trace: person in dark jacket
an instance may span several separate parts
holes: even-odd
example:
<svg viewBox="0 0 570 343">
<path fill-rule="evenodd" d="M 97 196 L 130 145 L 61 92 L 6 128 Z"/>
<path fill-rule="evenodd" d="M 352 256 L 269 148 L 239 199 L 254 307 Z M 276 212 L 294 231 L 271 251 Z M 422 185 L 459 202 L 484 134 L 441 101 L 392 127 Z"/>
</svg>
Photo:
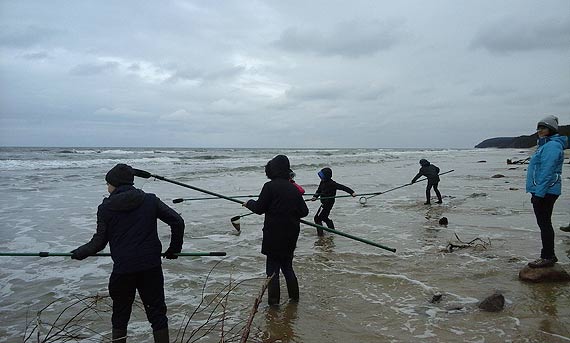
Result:
<svg viewBox="0 0 570 343">
<path fill-rule="evenodd" d="M 309 211 L 305 202 L 296 186 L 290 182 L 290 163 L 286 155 L 277 155 L 265 165 L 265 174 L 271 180 L 265 183 L 257 200 L 249 200 L 242 205 L 257 214 L 265 214 L 263 229 L 263 235 L 261 253 L 266 255 L 266 275 L 269 277 L 273 276 L 268 286 L 268 305 L 278 305 L 280 301 L 279 271 L 282 271 L 286 281 L 289 298 L 293 301 L 299 301 L 299 289 L 297 277 L 293 269 L 293 257 L 300 230 L 300 219 L 308 215 Z"/>
<path fill-rule="evenodd" d="M 531 201 L 538 226 L 540 227 L 542 247 L 539 260 L 538 259 L 527 264 L 532 268 L 543 268 L 553 266 L 558 260 L 556 256 L 554 247 L 555 235 L 551 219 L 555 203 L 557 199 L 561 194 L 562 186 L 562 168 L 564 160 L 564 151 L 568 146 L 568 137 L 558 135 L 558 118 L 552 115 L 544 118 L 537 123 L 538 145 L 536 151 L 532 156 L 527 169 L 526 186 L 526 192 L 531 194 Z"/>
<path fill-rule="evenodd" d="M 438 185 L 440 180 L 439 175 L 440 169 L 425 159 L 421 159 L 419 163 L 420 163 L 421 167 L 417 175 L 412 179 L 411 184 L 415 183 L 421 176 L 425 176 L 427 178 L 426 195 L 426 200 L 425 205 L 429 205 L 431 202 L 431 189 L 433 188 L 436 194 L 438 199 L 437 203 L 440 204 L 442 203 L 442 197 L 440 192 L 438 189 Z"/>
<path fill-rule="evenodd" d="M 99 252 L 109 243 L 113 266 L 109 281 L 109 292 L 113 302 L 112 309 L 112 334 L 113 342 L 126 342 L 128 324 L 137 289 L 153 331 L 154 341 L 160 343 L 169 343 L 167 311 L 164 294 L 164 281 L 161 263 L 162 246 L 157 233 L 157 218 L 170 226 L 171 232 L 170 245 L 163 255 L 169 259 L 176 259 L 182 248 L 185 225 L 182 217 L 153 194 L 143 192 L 133 186 L 134 170 L 126 164 L 118 164 L 105 175 L 109 194 L 98 207 L 96 232 L 89 242 L 72 251 L 71 259 L 82 260 Z"/>
<path fill-rule="evenodd" d="M 324 221 L 327 227 L 334 230 L 334 223 L 329 217 L 331 211 L 335 202 L 336 191 L 341 190 L 346 192 L 355 197 L 356 193 L 350 188 L 332 180 L 332 169 L 327 167 L 319 171 L 318 175 L 321 180 L 317 190 L 311 200 L 314 201 L 321 197 L 321 204 L 314 218 L 314 222 L 321 226 Z M 323 236 L 324 234 L 323 230 L 317 227 L 317 232 L 318 236 Z"/>
</svg>

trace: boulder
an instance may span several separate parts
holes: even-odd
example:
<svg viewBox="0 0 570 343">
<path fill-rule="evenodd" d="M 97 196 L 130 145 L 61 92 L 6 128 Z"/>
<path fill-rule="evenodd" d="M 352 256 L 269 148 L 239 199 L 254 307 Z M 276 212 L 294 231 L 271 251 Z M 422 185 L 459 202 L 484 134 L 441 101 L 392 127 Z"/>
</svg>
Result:
<svg viewBox="0 0 570 343">
<path fill-rule="evenodd" d="M 478 306 L 480 309 L 489 312 L 498 312 L 502 310 L 504 308 L 505 300 L 503 295 L 499 293 L 494 293 L 494 294 L 488 297 L 481 302 Z"/>
<path fill-rule="evenodd" d="M 555 264 L 554 266 L 546 268 L 532 268 L 526 265 L 519 273 L 519 279 L 522 281 L 538 283 L 545 282 L 570 282 L 570 276 L 559 264 Z"/>
</svg>

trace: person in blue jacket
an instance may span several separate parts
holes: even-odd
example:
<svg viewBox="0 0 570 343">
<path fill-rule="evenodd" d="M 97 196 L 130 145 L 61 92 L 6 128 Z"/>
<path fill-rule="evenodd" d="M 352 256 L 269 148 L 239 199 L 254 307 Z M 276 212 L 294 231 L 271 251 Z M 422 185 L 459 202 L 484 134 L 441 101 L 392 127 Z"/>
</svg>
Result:
<svg viewBox="0 0 570 343">
<path fill-rule="evenodd" d="M 530 161 L 527 171 L 526 186 L 526 192 L 532 195 L 531 200 L 536 218 L 536 220 L 541 232 L 542 249 L 541 250 L 540 258 L 527 264 L 533 268 L 543 268 L 553 266 L 558 260 L 555 254 L 554 245 L 554 230 L 552 224 L 551 218 L 555 202 L 561 193 L 562 167 L 564 159 L 564 154 L 563 150 L 568 147 L 568 140 L 566 136 L 560 136 L 558 133 L 558 118 L 554 116 L 550 115 L 538 122 L 537 126 L 538 142 L 538 146 Z"/>
<path fill-rule="evenodd" d="M 162 246 L 157 231 L 157 218 L 170 226 L 171 232 L 170 245 L 163 255 L 169 259 L 175 259 L 182 248 L 185 225 L 182 217 L 153 194 L 147 193 L 134 187 L 134 169 L 125 164 L 118 164 L 106 174 L 107 189 L 110 194 L 99 206 L 97 212 L 97 229 L 91 240 L 85 244 L 72 251 L 71 259 L 82 260 L 99 252 L 109 243 L 113 266 L 108 287 L 112 302 L 112 342 L 126 343 L 128 325 L 137 289 L 144 306 L 145 311 L 153 330 L 154 342 L 161 343 L 169 343 L 168 323 L 164 292 L 164 279 L 161 264 L 161 254 Z"/>
</svg>

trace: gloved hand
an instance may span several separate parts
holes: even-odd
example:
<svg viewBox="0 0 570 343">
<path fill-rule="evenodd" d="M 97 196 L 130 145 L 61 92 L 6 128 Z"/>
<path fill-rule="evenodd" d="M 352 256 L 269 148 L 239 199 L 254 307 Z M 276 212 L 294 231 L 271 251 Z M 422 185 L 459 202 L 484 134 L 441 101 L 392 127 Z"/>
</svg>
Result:
<svg viewBox="0 0 570 343">
<path fill-rule="evenodd" d="M 179 253 L 180 251 L 181 250 L 174 249 L 171 247 L 170 247 L 163 253 L 163 257 L 167 259 L 176 259 L 179 257 L 174 253 Z"/>
<path fill-rule="evenodd" d="M 71 254 L 71 259 L 78 260 L 82 260 L 88 257 L 81 254 L 79 249 L 75 249 L 71 251 L 72 255 Z"/>
</svg>

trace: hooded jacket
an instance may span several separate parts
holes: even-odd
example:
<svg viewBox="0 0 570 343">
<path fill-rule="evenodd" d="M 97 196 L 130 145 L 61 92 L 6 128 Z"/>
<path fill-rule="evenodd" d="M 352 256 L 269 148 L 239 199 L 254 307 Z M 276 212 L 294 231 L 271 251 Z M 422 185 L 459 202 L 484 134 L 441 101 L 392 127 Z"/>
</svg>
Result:
<svg viewBox="0 0 570 343">
<path fill-rule="evenodd" d="M 428 161 L 424 159 L 420 160 L 421 167 L 417 175 L 412 179 L 411 183 L 413 183 L 417 181 L 421 176 L 425 176 L 428 180 L 428 184 L 434 184 L 439 182 L 440 181 L 439 174 L 440 169 L 436 166 L 432 164 Z"/>
<path fill-rule="evenodd" d="M 335 202 L 336 191 L 341 190 L 351 194 L 355 193 L 351 188 L 336 182 L 332 178 L 332 170 L 329 168 L 324 168 L 318 173 L 321 178 L 318 188 L 315 193 L 314 197 L 317 198 L 321 197 L 321 203 L 323 208 L 331 210 Z"/>
<path fill-rule="evenodd" d="M 124 185 L 117 188 L 99 205 L 97 213 L 97 231 L 89 242 L 74 250 L 74 254 L 77 259 L 83 259 L 104 249 L 109 242 L 111 255 L 114 263 L 113 272 L 119 274 L 132 273 L 153 268 L 161 265 L 161 255 L 162 247 L 157 230 L 157 218 L 169 225 L 171 229 L 170 249 L 174 252 L 180 252 L 183 244 L 183 236 L 185 225 L 182 217 L 153 194 L 147 193 L 130 185 Z"/>
<path fill-rule="evenodd" d="M 546 194 L 561 195 L 562 166 L 564 161 L 564 154 L 563 150 L 568 147 L 568 137 L 556 134 L 554 135 L 545 137 L 538 139 L 538 146 L 536 151 L 531 158 L 527 171 L 526 186 L 526 192 L 527 192 L 539 197 L 544 197 Z"/>
<path fill-rule="evenodd" d="M 269 161 L 265 168 L 266 175 L 271 180 L 265 183 L 257 200 L 250 200 L 246 203 L 246 207 L 256 214 L 265 214 L 263 229 L 263 236 L 261 252 L 266 255 L 279 256 L 292 256 L 295 249 L 300 229 L 300 219 L 308 215 L 309 211 L 307 206 L 298 189 L 289 181 L 290 175 L 290 166 L 288 158 L 283 155 L 279 155 Z"/>
</svg>

